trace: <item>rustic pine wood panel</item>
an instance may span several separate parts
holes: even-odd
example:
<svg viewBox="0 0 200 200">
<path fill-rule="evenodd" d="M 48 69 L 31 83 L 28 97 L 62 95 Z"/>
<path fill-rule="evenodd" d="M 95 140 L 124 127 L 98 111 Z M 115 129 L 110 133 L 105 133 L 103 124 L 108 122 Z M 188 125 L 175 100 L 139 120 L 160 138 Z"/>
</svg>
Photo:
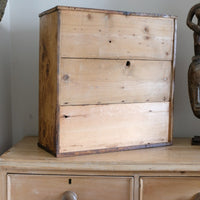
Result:
<svg viewBox="0 0 200 200">
<path fill-rule="evenodd" d="M 49 151 L 56 152 L 56 137 L 57 129 L 56 125 L 57 121 L 57 102 L 58 96 L 57 98 L 58 93 L 57 86 L 58 88 L 57 73 L 57 65 L 58 59 L 57 61 L 58 47 L 57 40 L 58 34 L 57 30 L 58 30 L 58 13 L 52 13 L 47 16 L 43 16 L 40 20 L 40 42 L 39 75 L 39 144 L 45 146 Z"/>
<path fill-rule="evenodd" d="M 143 16 L 129 16 L 125 15 L 111 14 L 108 12 L 103 13 L 87 12 L 87 10 L 83 11 L 61 10 L 61 39 L 60 43 L 61 49 L 60 57 L 93 58 L 115 58 L 119 59 L 126 58 L 132 59 L 130 58 L 157 60 L 172 60 L 173 51 L 174 29 L 174 18 L 149 17 Z"/>
<path fill-rule="evenodd" d="M 63 7 L 58 7 L 40 15 L 41 19 L 40 62 L 40 89 L 39 112 L 39 146 L 56 155 L 61 155 L 59 146 L 60 145 L 62 130 L 67 130 L 59 116 L 60 106 L 83 106 L 87 105 L 128 104 L 147 103 L 156 102 L 158 103 L 169 102 L 168 115 L 168 120 L 164 121 L 166 127 L 165 138 L 169 138 L 158 143 L 164 145 L 171 143 L 172 137 L 172 114 L 174 64 L 175 52 L 176 18 L 148 15 L 139 15 L 132 13 L 119 12 L 89 9 L 82 9 Z M 106 145 L 105 146 L 111 147 L 104 151 L 118 150 L 115 143 Z M 136 146 L 144 147 L 151 146 L 153 139 L 147 144 L 140 142 Z M 129 149 L 129 144 L 124 144 L 121 150 Z M 98 152 L 99 147 L 93 149 L 93 153 Z M 74 128 L 79 127 L 78 118 Z M 123 116 L 121 124 L 126 124 L 122 121 L 127 117 Z M 160 135 L 163 139 L 164 130 Z M 126 62 L 130 61 L 130 67 Z M 120 137 L 124 140 L 121 133 Z"/>
<path fill-rule="evenodd" d="M 97 177 L 93 176 L 79 177 L 60 176 L 44 175 L 25 175 L 9 174 L 8 177 L 8 192 L 9 196 L 8 200 L 19 200 L 26 199 L 35 200 L 42 199 L 57 200 L 61 200 L 64 192 L 68 191 L 72 191 L 76 193 L 79 199 L 84 200 L 95 200 L 93 199 L 100 200 L 104 199 L 129 200 L 133 200 L 130 193 L 133 193 L 133 188 L 131 188 L 133 182 L 133 178 L 126 177 L 126 178 L 121 177 L 114 178 L 116 177 Z M 69 184 L 69 179 L 71 179 L 71 184 Z"/>
<path fill-rule="evenodd" d="M 125 104 L 96 105 L 80 106 L 62 106 L 60 109 L 60 135 L 59 139 L 60 147 L 59 152 L 62 153 L 67 152 L 82 151 L 96 149 L 115 148 L 119 147 L 139 145 L 168 142 L 169 120 L 169 102 L 164 103 L 147 103 Z"/>
<path fill-rule="evenodd" d="M 117 103 L 125 103 L 148 102 L 161 102 L 170 100 L 171 75 L 172 67 L 170 61 L 152 61 L 130 60 L 110 60 L 88 59 L 62 59 L 60 69 L 60 105 L 73 105 L 94 104 Z"/>
<path fill-rule="evenodd" d="M 145 178 L 141 178 L 140 187 L 141 185 L 140 192 L 140 200 L 150 200 L 148 199 L 157 200 L 193 200 L 194 195 L 200 192 L 200 177 L 143 177 Z"/>
</svg>

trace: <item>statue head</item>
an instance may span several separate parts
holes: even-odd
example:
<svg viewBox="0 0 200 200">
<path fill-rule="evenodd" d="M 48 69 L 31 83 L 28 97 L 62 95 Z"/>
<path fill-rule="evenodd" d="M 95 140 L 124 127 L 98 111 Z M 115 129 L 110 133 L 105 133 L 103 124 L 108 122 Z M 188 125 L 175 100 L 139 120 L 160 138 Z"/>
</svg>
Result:
<svg viewBox="0 0 200 200">
<path fill-rule="evenodd" d="M 4 14 L 5 9 L 7 4 L 7 0 L 0 0 L 0 21 L 1 21 Z"/>
<path fill-rule="evenodd" d="M 200 19 L 200 8 L 199 8 L 195 10 L 195 15 L 199 21 Z"/>
</svg>

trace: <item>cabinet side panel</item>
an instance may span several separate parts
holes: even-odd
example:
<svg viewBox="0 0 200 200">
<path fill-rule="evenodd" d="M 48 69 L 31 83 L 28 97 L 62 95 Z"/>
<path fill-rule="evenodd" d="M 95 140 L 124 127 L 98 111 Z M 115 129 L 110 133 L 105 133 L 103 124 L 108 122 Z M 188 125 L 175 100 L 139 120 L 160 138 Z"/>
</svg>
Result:
<svg viewBox="0 0 200 200">
<path fill-rule="evenodd" d="M 51 152 L 55 154 L 56 152 L 56 145 L 57 125 L 56 120 L 57 122 L 57 112 L 58 114 L 57 105 L 57 79 L 58 63 L 57 54 L 58 48 L 57 44 L 58 32 L 58 13 L 56 12 L 50 13 L 52 14 L 45 15 L 40 18 L 40 47 L 39 70 L 39 145 Z"/>
<path fill-rule="evenodd" d="M 172 143 L 173 133 L 173 124 L 174 108 L 174 93 L 175 77 L 175 71 L 176 57 L 176 53 L 177 37 L 177 19 L 174 19 L 174 29 L 173 33 L 174 31 L 173 42 L 173 56 L 171 70 L 171 82 L 170 99 L 170 103 L 169 120 L 169 141 L 171 141 Z"/>
</svg>

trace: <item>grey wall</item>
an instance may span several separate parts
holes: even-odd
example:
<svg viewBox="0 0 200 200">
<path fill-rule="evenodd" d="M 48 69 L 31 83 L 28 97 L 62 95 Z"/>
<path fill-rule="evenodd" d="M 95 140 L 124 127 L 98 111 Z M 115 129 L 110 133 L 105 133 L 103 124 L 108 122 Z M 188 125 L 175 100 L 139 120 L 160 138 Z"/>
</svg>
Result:
<svg viewBox="0 0 200 200">
<path fill-rule="evenodd" d="M 178 137 L 198 135 L 200 132 L 200 121 L 193 116 L 189 103 L 187 87 L 187 71 L 193 55 L 193 44 L 192 31 L 189 30 L 185 24 L 188 11 L 195 4 L 200 2 L 196 0 L 147 0 L 103 0 L 99 1 L 91 0 L 86 0 L 82 1 L 78 0 L 36 0 L 32 1 L 28 0 L 10 0 L 10 13 L 11 33 L 10 31 L 11 46 L 10 53 L 11 63 L 10 67 L 11 71 L 11 80 L 9 83 L 9 67 L 1 69 L 1 76 L 0 81 L 7 85 L 11 84 L 11 88 L 10 92 L 11 98 L 12 116 L 12 120 L 8 122 L 0 112 L 0 124 L 3 123 L 6 128 L 2 129 L 9 133 L 8 124 L 12 126 L 12 140 L 14 144 L 26 135 L 38 135 L 38 85 L 39 31 L 39 20 L 38 15 L 39 13 L 56 5 L 60 5 L 84 7 L 97 8 L 143 12 L 169 14 L 178 16 L 178 30 L 177 53 L 176 71 L 175 94 L 174 119 L 174 136 L 180 136 Z M 0 84 L 0 95 L 3 94 L 0 98 L 0 105 L 4 104 L 3 109 L 8 111 L 10 114 L 9 99 L 9 93 Z M 0 127 L 0 137 L 3 137 L 3 133 Z M 6 60 L 5 66 L 9 65 L 8 60 Z M 2 47 L 0 44 L 0 52 L 2 52 Z M 7 53 L 5 50 L 2 56 Z M 10 117 L 8 113 L 7 118 Z"/>
<path fill-rule="evenodd" d="M 10 34 L 9 13 L 9 5 L 7 5 L 6 11 L 4 16 L 1 22 L 0 23 L 0 154 L 10 147 L 12 138 L 11 135 L 11 124 L 12 126 L 11 119 L 11 108 L 10 87 L 10 61 L 9 57 L 10 45 L 10 37 L 9 32 Z"/>
</svg>

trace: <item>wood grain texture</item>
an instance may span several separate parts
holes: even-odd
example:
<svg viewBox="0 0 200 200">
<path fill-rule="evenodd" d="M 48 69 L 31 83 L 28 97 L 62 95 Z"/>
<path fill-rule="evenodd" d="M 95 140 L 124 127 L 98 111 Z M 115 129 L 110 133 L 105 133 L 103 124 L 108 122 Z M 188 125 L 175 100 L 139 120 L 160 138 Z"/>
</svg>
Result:
<svg viewBox="0 0 200 200">
<path fill-rule="evenodd" d="M 173 129 L 174 113 L 174 95 L 175 79 L 175 72 L 176 58 L 176 54 L 177 38 L 177 19 L 174 19 L 174 34 L 173 51 L 172 67 L 171 74 L 171 80 L 170 97 L 170 104 L 169 121 L 169 132 L 173 133 Z M 173 136 L 172 134 L 170 135 L 169 133 L 169 141 L 172 141 Z"/>
<path fill-rule="evenodd" d="M 6 190 L 7 192 L 6 181 L 6 177 L 7 179 L 6 175 L 6 171 L 2 169 L 0 169 L 0 199 L 3 200 L 7 200 L 7 195 Z"/>
<path fill-rule="evenodd" d="M 172 69 L 170 61 L 151 61 L 129 60 L 110 60 L 88 59 L 61 59 L 60 76 L 60 105 L 72 105 L 95 104 L 118 103 L 154 102 L 170 101 L 170 90 L 172 82 L 171 77 Z"/>
<path fill-rule="evenodd" d="M 26 137 L 7 152 L 0 157 L 0 169 L 2 167 L 14 169 L 21 169 L 21 173 L 27 170 L 45 171 L 45 173 L 52 171 L 56 171 L 58 173 L 65 172 L 63 173 L 75 172 L 79 174 L 85 172 L 93 174 L 97 172 L 107 173 L 105 172 L 114 173 L 121 172 L 122 174 L 127 173 L 131 174 L 144 171 L 154 173 L 159 171 L 159 173 L 184 172 L 195 172 L 199 173 L 200 169 L 200 160 L 199 156 L 200 146 L 191 146 L 191 139 L 187 138 L 181 138 L 173 139 L 173 145 L 165 147 L 128 151 L 108 153 L 95 155 L 90 155 L 61 158 L 56 158 L 50 154 L 38 147 L 37 144 L 38 137 Z M 181 173 L 183 176 L 185 173 Z"/>
<path fill-rule="evenodd" d="M 169 102 L 164 103 L 154 103 L 122 104 L 99 105 L 77 106 L 62 106 L 60 109 L 60 141 L 59 139 L 60 146 L 59 153 L 89 150 L 96 149 L 115 148 L 119 147 L 141 145 L 147 144 L 168 142 L 168 124 Z"/>
<path fill-rule="evenodd" d="M 196 194 L 200 192 L 200 177 L 149 177 L 143 177 L 144 178 L 141 178 L 140 186 L 141 184 L 140 193 L 140 200 L 147 200 L 151 199 L 156 200 L 179 200 L 177 199 L 186 200 L 191 200 L 194 196 Z"/>
<path fill-rule="evenodd" d="M 104 152 L 110 149 L 114 150 L 125 149 L 138 145 L 141 147 L 151 146 L 155 144 L 169 144 L 172 140 L 172 114 L 173 89 L 174 63 L 175 47 L 174 45 L 176 32 L 175 17 L 148 16 L 136 15 L 132 13 L 128 13 L 70 8 L 66 7 L 62 9 L 58 7 L 41 15 L 40 50 L 40 89 L 39 112 L 39 146 L 56 155 L 67 152 L 74 152 L 77 146 L 81 146 L 81 144 L 75 145 L 84 131 L 89 139 L 84 141 L 83 149 L 78 147 L 77 151 L 99 152 L 100 148 Z M 82 123 L 82 117 L 70 119 L 67 114 L 64 120 L 60 119 L 60 106 L 73 106 L 76 113 L 78 109 L 84 109 L 76 106 L 84 105 L 144 103 L 145 102 L 165 102 L 171 106 L 165 114 L 165 118 L 168 113 L 168 119 L 158 118 L 162 112 L 157 112 L 158 122 L 161 127 L 160 132 L 156 129 L 154 136 L 144 131 L 158 125 L 153 121 L 152 125 L 147 125 L 145 129 L 142 125 L 144 119 L 135 120 L 135 124 L 122 113 L 117 111 L 118 115 L 110 115 L 106 118 L 111 124 L 106 123 L 102 126 L 97 126 L 99 130 L 93 131 L 98 121 L 97 115 L 89 119 L 93 125 L 91 126 L 89 121 Z M 94 145 L 96 141 L 90 139 L 90 134 L 100 137 L 102 133 L 112 142 L 111 134 L 118 133 L 113 136 L 118 138 L 111 143 L 101 144 L 105 140 L 98 139 L 97 146 Z M 138 139 L 141 131 L 142 136 L 139 141 L 130 142 L 123 134 L 124 128 L 127 130 L 128 138 L 134 134 L 130 131 L 136 130 Z M 118 116 L 121 120 L 117 128 L 114 128 L 114 122 L 118 120 Z M 79 134 L 70 135 L 70 141 L 65 132 L 77 133 L 81 130 Z M 68 131 L 68 124 L 64 122 L 73 120 L 73 127 L 70 123 L 70 128 Z M 68 146 L 71 141 L 70 151 L 67 150 Z M 60 147 L 58 147 L 66 142 L 65 147 Z M 158 138 L 153 142 L 154 137 Z M 139 114 L 135 112 L 135 117 Z M 109 133 L 109 138 L 105 133 Z M 147 122 L 152 121 L 148 118 Z M 108 114 L 109 110 L 104 112 Z M 151 119 L 157 119 L 155 116 Z M 127 141 L 127 144 L 121 140 Z M 100 124 L 103 119 L 101 117 Z M 71 109 L 71 107 L 65 109 Z M 87 142 L 88 146 L 86 150 Z"/>
<path fill-rule="evenodd" d="M 54 152 L 56 151 L 56 145 L 57 123 L 57 116 L 58 112 L 57 107 L 58 92 L 57 85 L 58 58 L 57 60 L 58 48 L 58 13 L 52 13 L 47 16 L 43 16 L 40 20 L 40 50 L 39 73 L 39 143 L 44 146 L 51 151 Z"/>
<path fill-rule="evenodd" d="M 146 59 L 171 60 L 172 58 L 173 39 L 174 25 L 173 27 L 174 20 L 170 18 L 156 18 L 150 17 L 148 18 L 140 16 L 129 16 L 113 14 L 111 16 L 109 12 L 101 13 L 93 13 L 85 11 L 80 12 L 68 10 L 63 10 L 61 13 L 62 18 L 61 23 L 61 57 L 102 58 L 129 58 Z"/>
<path fill-rule="evenodd" d="M 87 12 L 87 10 L 83 11 L 69 10 L 61 10 L 61 39 L 60 43 L 61 47 L 61 57 L 92 58 L 136 59 L 172 60 L 174 34 L 174 19 L 157 17 L 130 16 L 115 14 L 111 14 L 108 12 L 103 13 Z"/>
<path fill-rule="evenodd" d="M 7 191 L 8 196 L 4 193 L 2 198 L 2 193 L 0 193 L 1 200 L 13 200 L 29 199 L 33 200 L 44 199 L 48 199 L 57 200 L 62 199 L 62 195 L 66 190 L 70 190 L 76 192 L 79 199 L 126 199 L 133 200 L 133 195 L 135 200 L 144 200 L 149 199 L 158 200 L 194 200 L 195 195 L 199 193 L 200 183 L 200 163 L 199 154 L 200 146 L 191 146 L 191 140 L 182 138 L 174 139 L 174 145 L 155 149 L 147 149 L 116 153 L 118 152 L 98 155 L 91 155 L 79 157 L 63 158 L 56 158 L 37 147 L 37 137 L 27 137 L 0 157 L 0 191 Z"/>
<path fill-rule="evenodd" d="M 133 182 L 133 178 L 126 177 L 102 177 L 88 176 L 84 177 L 84 176 L 80 177 L 76 176 L 68 176 L 36 175 L 25 175 L 10 174 L 8 177 L 8 192 L 9 196 L 8 200 L 16 200 L 27 199 L 36 200 L 40 199 L 61 200 L 64 192 L 68 191 L 72 191 L 76 193 L 79 199 L 84 200 L 100 200 L 100 199 L 133 200 L 130 195 L 133 191 L 133 186 L 131 189 Z M 69 179 L 71 179 L 71 184 L 69 184 Z"/>
<path fill-rule="evenodd" d="M 134 15 L 133 16 L 157 17 L 170 18 L 175 19 L 178 17 L 171 15 L 163 14 L 153 13 L 149 13 L 135 12 L 131 12 L 123 11 L 103 9 L 87 8 L 80 7 L 62 6 L 56 6 L 39 14 L 40 17 L 44 15 L 49 14 L 53 12 L 58 12 L 62 10 L 65 10 L 70 11 L 68 10 L 77 11 L 83 11 L 99 13 L 105 13 L 116 14 L 128 16 Z"/>
</svg>

